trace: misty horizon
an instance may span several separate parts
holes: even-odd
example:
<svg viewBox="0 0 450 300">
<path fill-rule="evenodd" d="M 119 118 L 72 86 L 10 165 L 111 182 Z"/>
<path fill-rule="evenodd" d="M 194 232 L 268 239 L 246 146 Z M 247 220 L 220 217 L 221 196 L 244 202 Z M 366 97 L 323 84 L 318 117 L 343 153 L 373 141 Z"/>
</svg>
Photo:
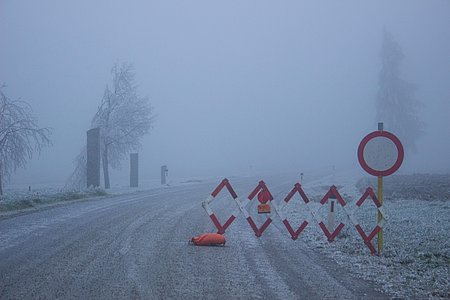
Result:
<svg viewBox="0 0 450 300">
<path fill-rule="evenodd" d="M 115 63 L 133 62 L 139 95 L 148 96 L 157 116 L 152 130 L 143 140 L 143 148 L 139 151 L 141 180 L 159 178 L 160 165 L 167 165 L 172 177 L 227 176 L 237 174 L 330 169 L 334 166 L 339 169 L 359 168 L 356 156 L 358 144 L 366 134 L 377 129 L 375 102 L 381 63 L 380 56 L 383 28 L 389 31 L 402 48 L 405 57 L 400 67 L 402 78 L 418 86 L 415 97 L 424 104 L 420 109 L 420 117 L 426 125 L 425 135 L 418 140 L 417 153 L 407 153 L 400 173 L 450 172 L 450 119 L 447 115 L 450 109 L 450 3 L 442 1 L 411 1 L 364 3 L 354 1 L 314 3 L 301 2 L 275 3 L 269 1 L 247 2 L 232 1 L 224 3 L 201 1 L 190 3 L 180 1 L 119 3 L 79 1 L 68 3 L 49 1 L 22 3 L 4 0 L 0 5 L 0 85 L 5 84 L 4 92 L 12 99 L 22 99 L 31 105 L 41 127 L 53 127 L 52 147 L 45 148 L 11 178 L 9 185 L 65 181 L 73 170 L 73 161 L 86 141 L 86 133 L 101 101 L 105 87 L 111 83 L 111 69 Z M 121 171 L 113 172 L 113 179 L 128 176 L 128 160 L 123 160 Z"/>
</svg>

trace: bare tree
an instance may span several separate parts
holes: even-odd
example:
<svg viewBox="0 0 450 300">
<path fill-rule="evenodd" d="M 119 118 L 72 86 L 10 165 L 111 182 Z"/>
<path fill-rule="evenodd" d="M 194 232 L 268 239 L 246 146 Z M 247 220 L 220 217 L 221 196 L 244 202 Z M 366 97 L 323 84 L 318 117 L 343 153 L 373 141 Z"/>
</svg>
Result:
<svg viewBox="0 0 450 300">
<path fill-rule="evenodd" d="M 423 133 L 424 125 L 417 114 L 421 104 L 415 97 L 416 86 L 402 79 L 400 75 L 400 64 L 404 56 L 400 46 L 388 31 L 384 30 L 383 40 L 381 52 L 382 68 L 379 75 L 379 88 L 376 99 L 377 115 L 377 121 L 383 121 L 388 128 L 397 134 L 406 148 L 414 151 L 416 148 L 416 141 Z"/>
<path fill-rule="evenodd" d="M 109 171 L 109 166 L 115 168 L 120 166 L 120 162 L 132 151 L 138 150 L 141 146 L 140 140 L 151 128 L 154 118 L 153 110 L 147 98 L 138 96 L 134 78 L 135 74 L 131 64 L 123 64 L 119 66 L 116 64 L 112 69 L 112 83 L 111 88 L 107 85 L 99 108 L 92 121 L 92 127 L 99 127 L 101 134 L 101 154 L 105 188 L 110 188 Z"/>
<path fill-rule="evenodd" d="M 70 176 L 65 186 L 66 189 L 75 189 L 80 190 L 86 186 L 87 168 L 87 151 L 86 146 L 82 147 L 82 148 L 80 152 L 74 160 L 73 162 L 75 166 L 74 170 Z"/>
<path fill-rule="evenodd" d="M 31 159 L 35 152 L 40 152 L 42 147 L 51 145 L 49 137 L 51 133 L 50 128 L 39 128 L 37 120 L 33 115 L 30 105 L 23 101 L 18 100 L 12 101 L 2 92 L 3 85 L 0 89 L 0 195 L 3 195 L 3 180 L 8 179 L 17 169 L 26 165 L 28 159 Z"/>
</svg>

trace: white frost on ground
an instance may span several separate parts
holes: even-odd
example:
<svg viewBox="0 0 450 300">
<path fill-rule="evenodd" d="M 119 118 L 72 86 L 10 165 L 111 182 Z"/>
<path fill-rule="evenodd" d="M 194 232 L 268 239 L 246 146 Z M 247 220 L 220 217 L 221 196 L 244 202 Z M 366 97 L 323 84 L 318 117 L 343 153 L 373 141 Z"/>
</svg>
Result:
<svg viewBox="0 0 450 300">
<path fill-rule="evenodd" d="M 141 181 L 138 188 L 131 188 L 128 183 L 121 181 L 111 187 L 107 190 L 100 188 L 80 190 L 68 188 L 61 182 L 35 185 L 31 186 L 20 184 L 9 186 L 4 190 L 4 195 L 0 196 L 0 212 L 5 211 L 12 211 L 22 209 L 33 209 L 45 205 L 52 205 L 59 202 L 75 200 L 108 195 L 120 195 L 146 191 L 155 190 L 159 190 L 175 186 L 190 185 L 209 181 L 213 180 L 217 182 L 218 178 L 174 178 L 167 181 L 167 185 L 161 185 L 160 180 L 149 180 Z"/>
<path fill-rule="evenodd" d="M 344 268 L 349 270 L 358 276 L 375 282 L 379 285 L 394 298 L 405 299 L 450 299 L 450 201 L 446 199 L 429 201 L 422 200 L 398 199 L 385 200 L 383 209 L 388 217 L 384 231 L 384 247 L 380 256 L 372 256 L 367 246 L 363 243 L 362 239 L 341 208 L 337 205 L 336 225 L 342 222 L 346 224 L 343 230 L 333 243 L 328 243 L 316 221 L 312 221 L 301 235 L 299 239 L 331 257 Z M 312 207 L 317 207 L 331 184 L 335 184 L 349 207 L 353 207 L 362 194 L 356 186 L 359 176 L 352 173 L 346 173 L 338 176 L 321 179 L 304 185 L 305 192 L 315 202 L 308 204 Z M 367 199 L 355 215 L 366 232 L 370 232 L 375 226 L 377 211 L 375 205 Z M 295 220 L 297 228 L 304 218 L 312 219 L 306 212 L 304 203 L 300 203 L 300 199 L 297 195 L 294 203 L 290 203 L 287 212 L 288 219 Z M 318 215 L 327 222 L 327 207 L 323 207 Z M 433 194 L 433 185 L 429 184 L 427 193 Z M 377 236 L 372 242 L 376 249 L 377 241 Z"/>
<path fill-rule="evenodd" d="M 384 211 L 389 218 L 386 223 L 384 231 L 384 248 L 381 256 L 372 256 L 361 238 L 340 207 L 336 204 L 336 224 L 342 222 L 346 224 L 343 230 L 333 243 L 328 243 L 318 224 L 305 210 L 305 205 L 297 195 L 290 201 L 284 212 L 295 229 L 307 218 L 310 222 L 297 242 L 304 242 L 326 255 L 331 257 L 341 266 L 358 276 L 375 282 L 394 298 L 405 299 L 450 299 L 450 206 L 449 195 L 442 185 L 442 179 L 436 184 L 429 178 L 425 185 L 421 185 L 421 189 L 427 189 L 424 194 L 429 196 L 429 201 L 408 198 L 404 200 L 405 191 L 395 194 L 395 186 L 390 187 L 390 197 L 384 203 Z M 303 187 L 307 195 L 313 201 L 309 204 L 312 208 L 320 206 L 319 202 L 333 183 L 351 208 L 363 193 L 355 186 L 361 176 L 356 172 L 347 172 L 306 183 Z M 46 199 L 64 191 L 60 188 L 42 186 L 31 191 L 24 187 L 8 189 L 0 203 L 11 202 L 39 197 Z M 371 231 L 376 223 L 376 208 L 369 198 L 355 214 L 366 232 Z M 163 189 L 167 186 L 161 186 L 159 181 L 140 182 L 140 188 L 130 188 L 125 184 L 113 186 L 107 193 L 115 195 L 157 189 Z M 197 179 L 170 179 L 168 186 L 186 185 L 204 182 L 221 182 L 219 178 Z M 401 182 L 404 177 L 398 176 L 395 183 L 404 190 L 408 186 L 408 182 Z M 327 221 L 327 207 L 323 207 L 318 214 L 321 219 Z M 417 175 L 418 181 L 423 181 L 423 175 Z M 376 247 L 377 237 L 372 242 Z"/>
</svg>

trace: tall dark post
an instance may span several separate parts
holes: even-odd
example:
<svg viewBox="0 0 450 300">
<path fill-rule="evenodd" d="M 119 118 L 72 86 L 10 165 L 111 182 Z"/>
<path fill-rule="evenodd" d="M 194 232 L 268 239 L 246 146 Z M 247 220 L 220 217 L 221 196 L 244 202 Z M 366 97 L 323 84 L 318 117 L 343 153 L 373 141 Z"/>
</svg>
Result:
<svg viewBox="0 0 450 300">
<path fill-rule="evenodd" d="M 3 195 L 2 179 L 1 169 L 0 171 L 0 196 Z"/>
<path fill-rule="evenodd" d="M 100 187 L 100 128 L 95 128 L 87 131 L 87 187 Z"/>
<path fill-rule="evenodd" d="M 130 187 L 138 187 L 138 173 L 138 153 L 131 153 L 130 156 Z"/>
</svg>

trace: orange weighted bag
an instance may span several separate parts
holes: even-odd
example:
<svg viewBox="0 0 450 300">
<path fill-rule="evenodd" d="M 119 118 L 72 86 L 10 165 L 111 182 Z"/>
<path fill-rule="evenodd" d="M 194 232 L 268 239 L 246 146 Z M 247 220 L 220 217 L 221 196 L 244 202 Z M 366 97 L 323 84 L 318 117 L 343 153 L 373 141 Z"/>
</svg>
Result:
<svg viewBox="0 0 450 300">
<path fill-rule="evenodd" d="M 195 237 L 193 237 L 189 242 L 189 243 L 197 246 L 212 246 L 225 245 L 226 239 L 225 241 L 225 237 L 221 234 L 213 233 L 206 233 L 199 236 Z"/>
</svg>

